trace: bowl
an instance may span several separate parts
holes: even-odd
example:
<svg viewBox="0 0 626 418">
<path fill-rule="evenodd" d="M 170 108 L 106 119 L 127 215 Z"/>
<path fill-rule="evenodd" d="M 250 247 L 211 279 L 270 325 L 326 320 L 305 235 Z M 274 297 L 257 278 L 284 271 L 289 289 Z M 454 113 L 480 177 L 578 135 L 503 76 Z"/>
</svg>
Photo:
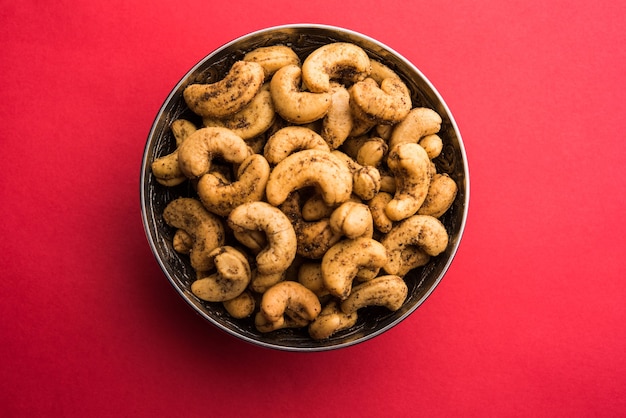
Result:
<svg viewBox="0 0 626 418">
<path fill-rule="evenodd" d="M 182 299 L 207 321 L 229 334 L 249 343 L 276 350 L 314 352 L 343 348 L 364 342 L 382 334 L 407 318 L 429 297 L 449 269 L 460 243 L 467 217 L 469 198 L 469 177 L 467 159 L 459 130 L 448 107 L 433 85 L 414 65 L 391 48 L 372 38 L 348 29 L 316 24 L 295 24 L 267 28 L 244 35 L 218 48 L 203 58 L 185 74 L 167 97 L 157 114 L 148 136 L 142 162 L 140 178 L 140 192 L 142 219 L 148 243 L 165 276 Z M 234 62 L 242 58 L 245 53 L 258 47 L 280 44 L 289 45 L 302 58 L 320 46 L 333 42 L 349 42 L 359 45 L 373 58 L 378 59 L 396 72 L 411 90 L 413 106 L 429 107 L 438 112 L 443 121 L 439 135 L 444 141 L 443 152 L 434 161 L 439 172 L 448 173 L 458 186 L 458 193 L 452 206 L 440 219 L 449 233 L 449 244 L 445 252 L 435 257 L 425 266 L 410 271 L 405 277 L 408 288 L 408 296 L 402 307 L 394 313 L 382 307 L 369 307 L 360 311 L 357 324 L 348 330 L 339 332 L 324 340 L 317 341 L 310 338 L 306 329 L 284 329 L 262 334 L 255 329 L 253 319 L 234 319 L 229 316 L 221 303 L 212 303 L 199 300 L 190 290 L 195 274 L 188 257 L 175 252 L 172 247 L 173 229 L 164 222 L 162 214 L 167 204 L 175 198 L 196 196 L 194 190 L 187 182 L 175 187 L 166 187 L 157 183 L 150 170 L 150 164 L 156 158 L 174 151 L 175 143 L 169 128 L 170 123 L 179 118 L 198 120 L 187 107 L 182 96 L 183 89 L 189 84 L 201 82 L 210 83 L 220 80 Z"/>
</svg>

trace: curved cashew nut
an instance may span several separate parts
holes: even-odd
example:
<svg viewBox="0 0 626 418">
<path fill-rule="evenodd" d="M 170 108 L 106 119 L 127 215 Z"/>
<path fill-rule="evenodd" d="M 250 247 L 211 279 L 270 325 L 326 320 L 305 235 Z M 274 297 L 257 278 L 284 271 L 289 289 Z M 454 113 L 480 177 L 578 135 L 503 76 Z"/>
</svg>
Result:
<svg viewBox="0 0 626 418">
<path fill-rule="evenodd" d="M 270 79 L 275 72 L 286 65 L 295 65 L 299 66 L 301 64 L 300 59 L 296 53 L 289 47 L 285 45 L 274 45 L 270 46 L 257 48 L 245 54 L 243 58 L 244 61 L 251 61 L 260 64 L 263 68 L 266 80 Z"/>
<path fill-rule="evenodd" d="M 396 275 L 403 277 L 414 269 L 426 265 L 432 257 L 429 255 L 419 247 L 410 245 L 401 247 L 393 251 L 388 251 L 388 261 L 384 268 L 387 273 Z"/>
<path fill-rule="evenodd" d="M 330 80 L 340 80 L 344 82 L 351 83 L 362 80 L 369 75 L 371 69 L 370 60 L 366 52 L 358 46 L 351 43 L 337 42 L 324 45 L 316 49 L 306 57 L 302 65 L 302 76 L 304 83 L 311 92 L 328 92 L 330 89 Z"/>
<path fill-rule="evenodd" d="M 262 294 L 268 289 L 277 283 L 282 282 L 285 278 L 285 273 L 284 271 L 276 273 L 266 274 L 260 274 L 256 269 L 253 273 L 252 279 L 250 283 L 250 289 L 257 293 Z"/>
<path fill-rule="evenodd" d="M 321 264 L 316 262 L 305 262 L 300 267 L 297 274 L 297 281 L 317 295 L 319 298 L 329 294 L 328 290 L 324 286 L 324 284 L 321 269 Z"/>
<path fill-rule="evenodd" d="M 267 238 L 264 232 L 255 230 L 247 230 L 243 229 L 241 230 L 233 231 L 233 235 L 235 239 L 249 249 L 252 253 L 257 254 L 263 250 L 267 245 Z"/>
<path fill-rule="evenodd" d="M 354 194 L 355 194 L 364 200 L 369 200 L 374 197 L 376 193 L 380 190 L 381 184 L 381 178 L 379 170 L 372 166 L 362 166 L 341 151 L 336 150 L 331 153 L 345 163 L 352 173 L 353 189 Z"/>
<path fill-rule="evenodd" d="M 170 129 L 174 136 L 176 143 L 177 149 L 170 154 L 157 158 L 152 162 L 151 167 L 152 172 L 157 182 L 165 186 L 173 187 L 182 183 L 187 179 L 180 169 L 178 159 L 178 148 L 191 134 L 197 130 L 195 126 L 192 122 L 182 119 L 177 119 L 172 122 Z"/>
<path fill-rule="evenodd" d="M 245 318 L 253 314 L 256 307 L 256 303 L 255 299 L 252 294 L 248 291 L 241 292 L 241 294 L 234 298 L 223 302 L 223 305 L 226 310 L 233 318 L 240 319 Z"/>
<path fill-rule="evenodd" d="M 214 83 L 204 84 L 192 84 L 187 86 L 183 92 L 184 99 L 190 109 L 195 113 L 203 117 L 215 117 L 219 118 L 231 115 L 239 111 L 251 102 L 262 86 L 265 78 L 263 66 L 255 62 L 243 61 L 236 61 L 225 77 L 221 80 Z"/>
<path fill-rule="evenodd" d="M 351 314 L 364 307 L 371 306 L 383 306 L 392 311 L 398 310 L 405 301 L 408 294 L 408 289 L 406 284 L 402 278 L 396 275 L 386 275 L 377 277 L 369 281 L 364 282 L 354 287 L 352 292 L 348 298 L 342 301 L 340 306 L 342 311 L 346 314 Z"/>
<path fill-rule="evenodd" d="M 435 174 L 432 179 L 430 185 L 426 198 L 417 213 L 421 215 L 429 215 L 438 218 L 442 216 L 451 206 L 455 200 L 458 189 L 455 181 L 446 174 Z"/>
<path fill-rule="evenodd" d="M 410 92 L 408 88 L 401 79 L 392 77 L 383 80 L 379 87 L 377 83 L 371 78 L 365 80 L 354 84 L 350 89 L 352 109 L 353 113 L 359 119 L 373 122 L 377 124 L 391 124 L 400 122 L 407 116 L 412 106 Z"/>
<path fill-rule="evenodd" d="M 346 299 L 351 292 L 353 279 L 356 277 L 360 269 L 367 269 L 375 272 L 387 263 L 387 255 L 385 247 L 378 241 L 368 238 L 357 238 L 357 239 L 341 241 L 331 247 L 326 253 L 322 259 L 322 274 L 325 286 L 331 294 L 341 299 Z"/>
<path fill-rule="evenodd" d="M 375 80 L 380 85 L 384 79 L 391 78 L 399 78 L 396 72 L 395 72 L 390 68 L 384 64 L 376 60 L 373 59 L 370 61 L 371 67 L 370 77 Z"/>
<path fill-rule="evenodd" d="M 328 144 L 331 149 L 335 149 L 342 145 L 351 133 L 353 126 L 352 112 L 350 106 L 350 93 L 345 87 L 337 83 L 331 82 L 331 104 L 326 115 L 322 120 L 322 129 L 320 134 Z"/>
<path fill-rule="evenodd" d="M 443 149 L 443 141 L 439 136 L 435 134 L 430 134 L 432 135 L 427 135 L 420 139 L 418 143 L 425 149 L 428 155 L 431 160 L 439 156 Z"/>
<path fill-rule="evenodd" d="M 402 264 L 403 256 L 401 252 L 409 246 L 417 246 L 429 256 L 436 256 L 442 253 L 447 247 L 449 239 L 448 234 L 443 224 L 437 218 L 427 215 L 414 215 L 397 224 L 381 239 L 381 243 L 386 249 L 388 255 L 388 259 L 394 261 L 384 266 L 385 271 L 391 274 L 395 274 L 399 271 L 397 266 Z"/>
<path fill-rule="evenodd" d="M 389 148 L 386 141 L 380 137 L 375 137 L 360 136 L 358 137 L 351 137 L 346 140 L 343 145 L 344 152 L 355 160 L 359 165 L 378 167 L 386 156 Z M 379 125 L 383 127 L 387 125 Z"/>
<path fill-rule="evenodd" d="M 249 104 L 239 111 L 225 118 L 203 118 L 203 123 L 205 127 L 214 126 L 228 128 L 243 139 L 248 140 L 256 137 L 262 134 L 270 128 L 274 122 L 276 113 L 274 107 L 269 87 L 269 83 L 265 83 Z"/>
<path fill-rule="evenodd" d="M 302 217 L 300 206 L 300 197 L 299 193 L 291 193 L 284 202 L 280 205 L 280 209 L 290 220 L 296 233 L 297 247 L 296 252 L 301 256 L 311 259 L 320 259 L 332 245 L 339 241 L 341 235 L 334 232 L 330 224 L 330 219 L 324 218 L 317 221 L 307 222 Z"/>
<path fill-rule="evenodd" d="M 390 193 L 383 192 L 379 192 L 375 197 L 368 201 L 368 205 L 372 216 L 373 222 L 375 226 L 380 232 L 384 233 L 388 233 L 393 226 L 393 221 L 388 218 L 385 212 L 386 205 L 394 198 Z"/>
<path fill-rule="evenodd" d="M 332 205 L 343 202 L 349 199 L 352 192 L 352 175 L 349 169 L 344 163 L 331 153 L 318 150 L 304 150 L 292 154 L 276 165 L 270 175 L 266 190 L 266 196 L 269 203 L 276 206 L 284 202 L 289 194 L 295 190 L 314 185 L 318 187 L 326 203 Z"/>
<path fill-rule="evenodd" d="M 289 126 L 278 130 L 268 139 L 264 148 L 264 156 L 270 164 L 277 164 L 288 156 L 295 152 L 307 149 L 316 149 L 322 151 L 330 152 L 329 146 L 319 134 L 308 128 L 300 126 Z"/>
<path fill-rule="evenodd" d="M 236 207 L 246 202 L 261 201 L 265 193 L 265 189 L 270 172 L 270 167 L 268 161 L 261 155 L 257 154 L 253 154 L 242 162 L 238 169 L 237 178 L 235 182 L 226 185 L 219 177 L 209 173 L 202 176 L 198 182 L 197 187 L 198 197 L 208 210 L 221 216 L 226 216 Z"/>
<path fill-rule="evenodd" d="M 233 299 L 245 291 L 251 279 L 251 272 L 246 256 L 234 248 L 229 246 L 217 247 L 207 256 L 212 259 L 218 272 L 194 281 L 191 285 L 191 290 L 194 295 L 203 300 L 211 302 L 222 302 Z"/>
<path fill-rule="evenodd" d="M 255 317 L 255 327 L 259 332 L 266 333 L 281 329 L 294 328 L 302 328 L 307 326 L 310 322 L 310 321 L 298 318 L 294 319 L 288 316 L 284 316 L 280 318 L 276 321 L 269 321 L 262 312 L 258 311 Z"/>
<path fill-rule="evenodd" d="M 219 127 L 207 127 L 199 129 L 187 138 L 178 149 L 179 166 L 183 174 L 190 178 L 197 178 L 207 173 L 211 166 L 211 160 L 216 155 L 221 155 L 225 161 L 237 164 L 242 163 L 252 152 L 243 139 L 228 129 Z"/>
<path fill-rule="evenodd" d="M 192 198 L 177 198 L 169 203 L 164 210 L 163 217 L 166 223 L 170 226 L 184 230 L 193 240 L 193 244 L 189 253 L 191 265 L 196 271 L 206 271 L 213 268 L 213 263 L 208 254 L 216 248 L 224 245 L 225 239 L 225 235 L 224 226 L 220 218 L 212 214 L 206 210 L 200 201 Z"/>
<path fill-rule="evenodd" d="M 296 236 L 295 231 L 288 217 L 277 208 L 265 202 L 257 201 L 242 204 L 233 210 L 228 217 L 228 224 L 233 231 L 240 232 L 249 230 L 265 232 L 268 242 L 268 246 L 256 255 L 257 269 L 262 275 L 283 272 L 290 266 L 296 255 Z"/>
<path fill-rule="evenodd" d="M 438 113 L 431 109 L 423 107 L 417 107 L 410 110 L 404 119 L 394 127 L 389 144 L 390 149 L 395 147 L 398 143 L 407 142 L 417 143 L 425 136 L 438 133 L 441 127 L 442 119 Z"/>
<path fill-rule="evenodd" d="M 292 281 L 282 281 L 269 288 L 262 296 L 260 307 L 260 311 L 269 322 L 277 322 L 285 315 L 296 320 L 312 321 L 318 316 L 321 310 L 321 306 L 319 300 L 315 294 L 298 282 Z"/>
<path fill-rule="evenodd" d="M 330 225 L 334 233 L 341 234 L 350 239 L 361 238 L 372 238 L 373 232 L 373 221 L 371 212 L 366 204 L 349 201 L 342 204 L 334 210 L 330 217 Z"/>
<path fill-rule="evenodd" d="M 401 143 L 390 151 L 388 159 L 388 166 L 395 176 L 396 188 L 393 200 L 387 205 L 385 210 L 387 215 L 391 220 L 396 221 L 406 218 L 416 213 L 426 198 L 431 179 L 431 163 L 425 150 L 417 144 L 411 143 Z"/>
<path fill-rule="evenodd" d="M 337 300 L 332 300 L 324 306 L 316 319 L 312 322 L 310 324 L 308 328 L 309 335 L 316 340 L 321 340 L 327 338 L 340 331 L 351 327 L 355 325 L 358 318 L 357 312 L 346 314 L 341 310 Z"/>
<path fill-rule="evenodd" d="M 276 112 L 283 118 L 291 123 L 300 124 L 305 124 L 320 119 L 325 116 L 331 104 L 331 97 L 330 93 L 315 93 L 308 91 L 301 91 L 300 87 L 301 81 L 301 70 L 299 66 L 295 65 L 286 65 L 278 70 L 274 75 L 270 83 L 270 88 Z"/>
</svg>

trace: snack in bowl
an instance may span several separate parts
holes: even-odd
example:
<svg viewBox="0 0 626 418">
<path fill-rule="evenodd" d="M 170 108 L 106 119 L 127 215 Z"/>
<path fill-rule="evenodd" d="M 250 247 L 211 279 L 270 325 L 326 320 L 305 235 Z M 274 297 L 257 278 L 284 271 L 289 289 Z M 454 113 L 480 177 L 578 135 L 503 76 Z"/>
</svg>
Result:
<svg viewBox="0 0 626 418">
<path fill-rule="evenodd" d="M 345 347 L 376 336 L 403 320 L 423 302 L 443 277 L 454 255 L 464 228 L 469 196 L 466 158 L 458 130 L 443 100 L 421 73 L 399 55 L 378 42 L 352 31 L 320 25 L 289 25 L 258 31 L 221 47 L 194 67 L 171 93 L 155 121 L 145 150 L 142 177 L 142 212 L 149 242 L 169 281 L 195 310 L 218 327 L 249 342 L 283 350 L 316 351 Z M 182 214 L 173 223 L 165 210 L 171 206 Z M 218 234 L 210 239 L 197 232 L 212 230 Z"/>
</svg>

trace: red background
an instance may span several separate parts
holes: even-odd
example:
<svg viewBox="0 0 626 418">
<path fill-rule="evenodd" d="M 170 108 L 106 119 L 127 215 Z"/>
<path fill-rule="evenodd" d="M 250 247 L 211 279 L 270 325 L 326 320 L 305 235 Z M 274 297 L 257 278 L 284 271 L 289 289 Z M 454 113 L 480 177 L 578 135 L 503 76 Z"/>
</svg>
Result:
<svg viewBox="0 0 626 418">
<path fill-rule="evenodd" d="M 626 7 L 622 1 L 431 1 L 247 2 L 169 1 L 148 2 L 65 0 L 51 2 L 0 0 L 0 184 L 1 234 L 0 416 L 381 416 L 614 417 L 626 415 L 626 306 L 625 133 Z M 246 344 L 204 322 L 177 295 L 160 270 L 148 246 L 139 214 L 139 171 L 146 137 L 163 99 L 192 65 L 218 46 L 248 32 L 274 25 L 307 22 L 344 26 L 381 40 L 411 60 L 437 87 L 456 118 L 466 146 L 471 175 L 471 202 L 466 231 L 454 263 L 438 288 L 417 312 L 392 330 L 366 343 L 337 351 L 308 354 L 280 352 Z"/>
</svg>

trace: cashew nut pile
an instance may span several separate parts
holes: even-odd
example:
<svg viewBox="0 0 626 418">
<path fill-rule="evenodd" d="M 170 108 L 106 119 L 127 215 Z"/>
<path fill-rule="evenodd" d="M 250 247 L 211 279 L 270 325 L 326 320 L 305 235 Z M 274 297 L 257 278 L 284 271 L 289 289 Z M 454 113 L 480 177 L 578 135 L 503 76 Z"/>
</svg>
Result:
<svg viewBox="0 0 626 418">
<path fill-rule="evenodd" d="M 443 120 L 434 110 L 413 106 L 409 89 L 395 72 L 354 44 L 340 42 L 323 45 L 305 57 L 300 57 L 286 44 L 255 49 L 236 62 L 220 82 L 187 85 L 182 96 L 197 120 L 177 119 L 170 126 L 177 150 L 152 161 L 152 174 L 163 187 L 174 187 L 189 181 L 198 195 L 177 198 L 168 204 L 163 214 L 164 220 L 174 230 L 173 249 L 189 258 L 197 276 L 190 290 L 203 301 L 222 304 L 233 318 L 250 318 L 259 332 L 271 332 L 284 328 L 307 328 L 311 339 L 322 340 L 356 325 L 359 310 L 378 305 L 393 311 L 400 309 L 407 297 L 406 274 L 444 252 L 449 244 L 448 233 L 439 218 L 453 205 L 458 185 L 445 173 L 438 173 L 433 160 L 441 154 L 443 142 L 438 135 Z"/>
</svg>

